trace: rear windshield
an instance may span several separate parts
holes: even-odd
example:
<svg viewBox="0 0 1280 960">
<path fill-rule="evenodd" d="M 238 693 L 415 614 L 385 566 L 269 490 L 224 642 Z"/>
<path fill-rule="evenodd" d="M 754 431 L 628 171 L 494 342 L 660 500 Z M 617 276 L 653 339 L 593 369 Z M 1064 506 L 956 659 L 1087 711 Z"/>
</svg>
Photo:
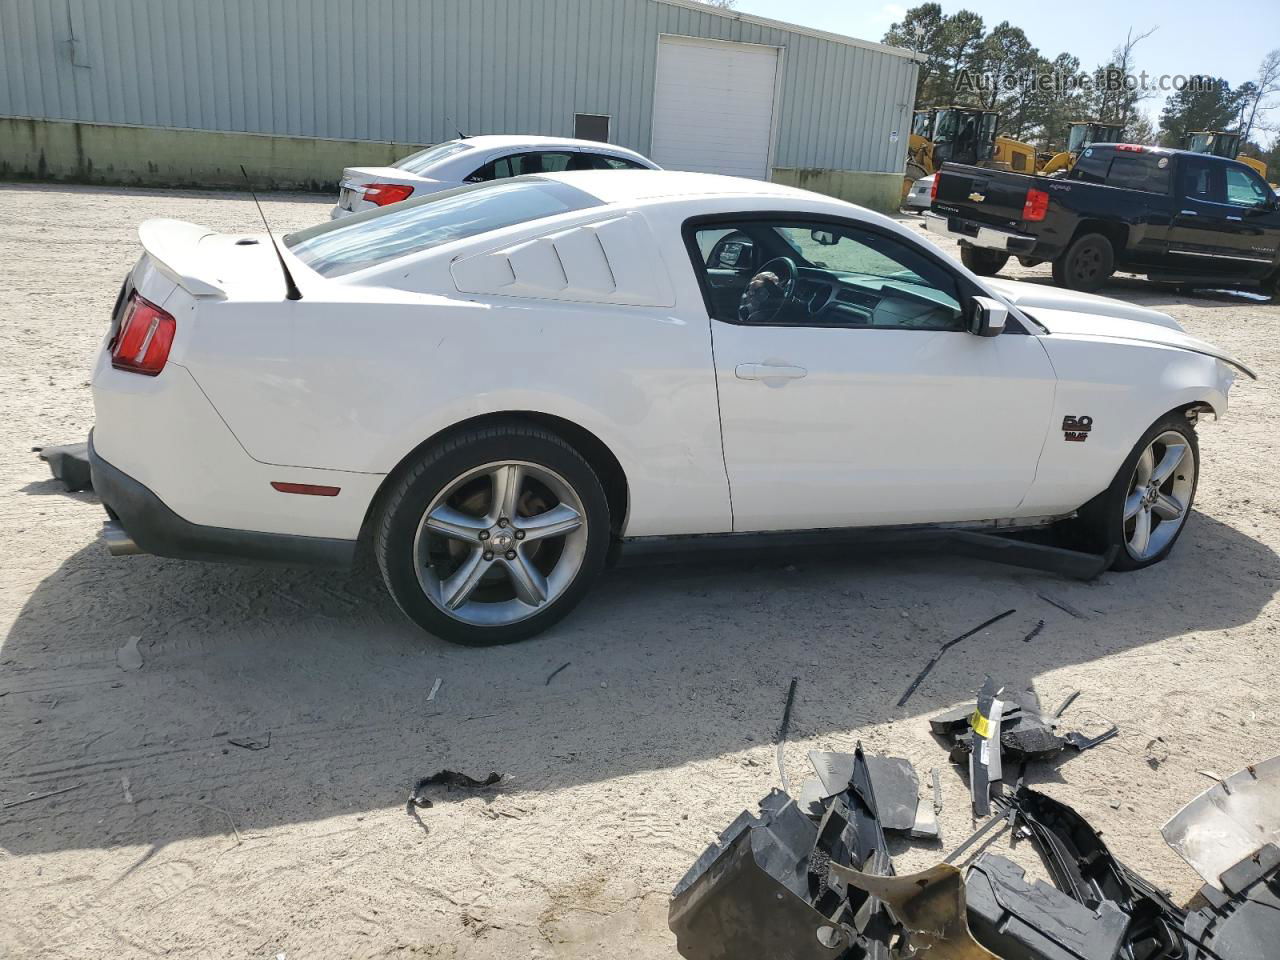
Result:
<svg viewBox="0 0 1280 960">
<path fill-rule="evenodd" d="M 1169 156 L 1145 152 L 1140 154 L 1116 153 L 1112 158 L 1106 177 L 1107 185 L 1160 193 L 1167 193 L 1169 180 Z"/>
<path fill-rule="evenodd" d="M 340 276 L 447 243 L 518 224 L 600 205 L 599 199 L 564 183 L 533 177 L 521 177 L 490 183 L 467 185 L 311 227 L 284 237 L 284 244 L 306 265 L 325 277 Z"/>
<path fill-rule="evenodd" d="M 450 156 L 472 149 L 470 145 L 462 141 L 448 141 L 415 153 L 396 162 L 393 167 L 415 174 L 421 174 L 437 162 Z"/>
</svg>

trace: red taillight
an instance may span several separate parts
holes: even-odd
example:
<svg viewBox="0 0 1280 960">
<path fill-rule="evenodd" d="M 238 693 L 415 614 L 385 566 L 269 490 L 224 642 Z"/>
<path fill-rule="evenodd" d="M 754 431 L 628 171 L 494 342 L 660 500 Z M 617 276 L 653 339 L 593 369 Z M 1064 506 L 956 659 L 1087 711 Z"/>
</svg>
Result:
<svg viewBox="0 0 1280 960">
<path fill-rule="evenodd" d="M 930 189 L 930 194 L 931 200 L 935 200 L 938 194 L 940 179 L 940 174 L 936 174 Z"/>
<path fill-rule="evenodd" d="M 1144 147 L 1140 145 L 1122 143 L 1120 144 L 1116 144 L 1116 149 L 1120 151 L 1140 153 L 1144 151 Z"/>
<path fill-rule="evenodd" d="M 363 198 L 379 206 L 383 206 L 406 200 L 413 192 L 413 187 L 399 184 L 372 183 L 364 186 Z"/>
<path fill-rule="evenodd" d="M 166 364 L 176 329 L 174 317 L 135 292 L 129 298 L 119 329 L 109 347 L 113 367 L 150 376 L 157 376 Z"/>
<path fill-rule="evenodd" d="M 1045 218 L 1049 203 L 1049 195 L 1045 192 L 1031 187 L 1026 194 L 1022 216 L 1024 221 L 1039 221 Z"/>
</svg>

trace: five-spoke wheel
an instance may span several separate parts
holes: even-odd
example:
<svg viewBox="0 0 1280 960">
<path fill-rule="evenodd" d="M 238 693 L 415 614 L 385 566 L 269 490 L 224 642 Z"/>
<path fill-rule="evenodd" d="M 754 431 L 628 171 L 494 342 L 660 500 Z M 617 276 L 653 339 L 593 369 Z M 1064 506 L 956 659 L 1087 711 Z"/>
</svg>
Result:
<svg viewBox="0 0 1280 960">
<path fill-rule="evenodd" d="M 414 546 L 419 581 L 424 592 L 442 611 L 462 621 L 479 625 L 504 625 L 522 620 L 559 596 L 581 568 L 588 532 L 581 500 L 564 478 L 545 467 L 526 462 L 499 461 L 471 469 L 444 487 L 423 514 Z"/>
<path fill-rule="evenodd" d="M 1190 446 L 1181 433 L 1172 430 L 1164 432 L 1150 442 L 1140 455 L 1134 471 L 1123 513 L 1125 547 L 1135 560 L 1145 560 L 1158 554 L 1171 542 L 1185 522 L 1195 482 L 1195 458 Z"/>
<path fill-rule="evenodd" d="M 1198 446 L 1195 431 L 1185 415 L 1175 412 L 1161 419 L 1142 436 L 1117 473 L 1109 488 L 1080 509 L 1076 520 L 1069 525 L 1072 540 L 1082 548 L 1102 553 L 1115 548 L 1114 568 L 1130 570 L 1148 566 L 1166 558 L 1186 524 L 1194 500 L 1198 473 Z"/>
<path fill-rule="evenodd" d="M 512 642 L 537 633 L 561 618 L 575 605 L 603 566 L 611 534 L 609 510 L 598 475 L 579 453 L 559 437 L 537 426 L 516 422 L 472 430 L 422 452 L 387 495 L 381 509 L 374 548 L 385 580 L 401 609 L 425 629 L 449 640 L 478 645 Z"/>
</svg>

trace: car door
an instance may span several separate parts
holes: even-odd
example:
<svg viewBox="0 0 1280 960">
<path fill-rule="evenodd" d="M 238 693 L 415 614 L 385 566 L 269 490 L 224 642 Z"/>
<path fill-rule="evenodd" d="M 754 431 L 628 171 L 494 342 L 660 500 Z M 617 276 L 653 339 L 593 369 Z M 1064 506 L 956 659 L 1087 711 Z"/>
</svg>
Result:
<svg viewBox="0 0 1280 960">
<path fill-rule="evenodd" d="M 965 333 L 970 282 L 936 253 L 878 228 L 852 221 L 820 222 L 800 216 L 766 217 L 704 217 L 686 224 L 686 245 L 699 277 L 712 330 L 725 461 L 730 484 L 735 532 L 960 521 L 1012 517 L 1032 482 L 1049 423 L 1056 378 L 1038 338 L 1012 329 L 991 339 Z M 790 298 L 768 298 L 780 255 L 796 264 L 796 282 Z"/>
<path fill-rule="evenodd" d="M 1192 274 L 1216 274 L 1231 277 L 1260 275 L 1275 258 L 1275 244 L 1271 243 L 1269 256 L 1267 250 L 1249 251 L 1247 237 L 1252 236 L 1255 246 L 1266 244 L 1265 231 L 1259 221 L 1240 203 L 1228 201 L 1228 173 L 1237 174 L 1235 166 L 1214 157 L 1185 155 L 1179 158 L 1179 200 L 1169 235 L 1169 252 L 1180 267 Z M 1240 200 L 1245 196 L 1234 175 L 1232 193 Z"/>
<path fill-rule="evenodd" d="M 1227 231 L 1225 254 L 1240 258 L 1240 262 L 1248 265 L 1249 274 L 1259 276 L 1270 271 L 1280 253 L 1280 206 L 1268 184 L 1253 171 L 1242 165 L 1227 165 L 1224 170 Z"/>
</svg>

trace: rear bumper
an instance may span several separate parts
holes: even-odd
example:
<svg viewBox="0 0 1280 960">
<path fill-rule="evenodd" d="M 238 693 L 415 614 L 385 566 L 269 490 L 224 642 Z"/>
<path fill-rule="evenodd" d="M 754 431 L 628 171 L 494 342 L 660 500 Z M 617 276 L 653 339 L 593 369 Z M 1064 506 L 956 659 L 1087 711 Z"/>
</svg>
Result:
<svg viewBox="0 0 1280 960">
<path fill-rule="evenodd" d="M 119 524 L 142 552 L 178 559 L 245 563 L 271 563 L 316 566 L 349 567 L 354 560 L 356 541 L 222 528 L 191 523 L 177 514 L 146 486 L 101 458 L 94 449 L 92 432 L 89 439 L 88 454 L 93 485 L 109 515 Z"/>
<path fill-rule="evenodd" d="M 1009 229 L 994 227 L 964 218 L 931 212 L 926 212 L 924 216 L 926 227 L 929 232 L 979 247 L 1004 251 L 1020 256 L 1033 254 L 1039 238 Z"/>
</svg>

